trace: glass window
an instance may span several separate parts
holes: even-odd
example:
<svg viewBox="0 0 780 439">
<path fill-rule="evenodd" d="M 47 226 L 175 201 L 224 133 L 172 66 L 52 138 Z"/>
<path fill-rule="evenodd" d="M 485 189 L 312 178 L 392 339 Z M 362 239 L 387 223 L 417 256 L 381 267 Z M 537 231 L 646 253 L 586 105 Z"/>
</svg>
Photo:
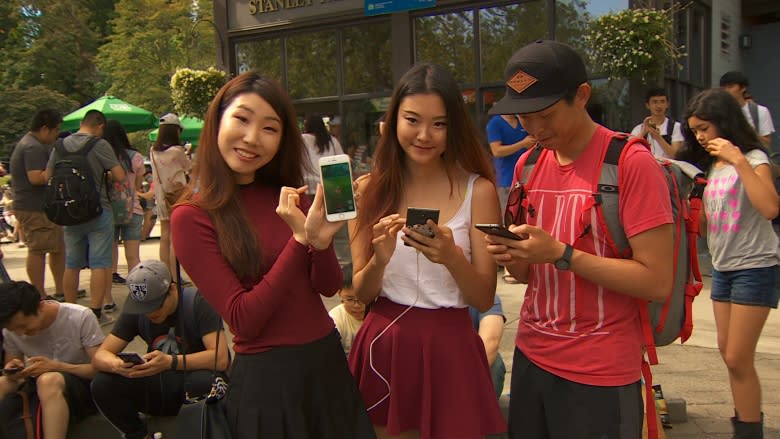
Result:
<svg viewBox="0 0 780 439">
<path fill-rule="evenodd" d="M 289 36 L 286 43 L 287 55 L 287 89 L 292 98 L 308 98 L 330 96 L 336 96 L 338 92 L 337 71 L 337 31 L 321 31 Z"/>
<path fill-rule="evenodd" d="M 416 62 L 431 62 L 447 68 L 455 77 L 459 83 L 474 83 L 476 78 L 473 21 L 474 11 L 463 11 L 453 13 L 421 17 L 417 17 L 414 22 L 415 58 Z"/>
<path fill-rule="evenodd" d="M 342 120 L 342 145 L 347 153 L 352 157 L 353 165 L 353 178 L 368 172 L 372 163 L 372 159 L 379 137 L 379 118 L 386 112 L 389 98 L 374 98 L 348 101 L 344 103 L 344 114 Z"/>
<path fill-rule="evenodd" d="M 236 60 L 237 72 L 242 73 L 251 70 L 255 70 L 280 81 L 282 77 L 281 44 L 281 39 L 271 39 L 267 40 L 259 40 L 237 43 L 235 47 L 236 53 Z"/>
<path fill-rule="evenodd" d="M 610 10 L 596 10 L 597 14 L 593 14 L 589 10 L 597 6 L 592 3 L 600 4 L 600 2 L 583 2 L 575 0 L 560 0 L 556 2 L 555 25 L 555 34 L 556 40 L 568 44 L 578 52 L 587 63 L 588 59 L 586 50 L 587 46 L 584 37 L 589 21 L 595 16 L 602 15 Z M 593 71 L 590 67 L 588 71 Z M 613 2 L 603 2 L 606 3 L 615 3 Z"/>
<path fill-rule="evenodd" d="M 391 91 L 393 86 L 391 59 L 392 50 L 391 43 L 391 27 L 389 22 L 380 22 L 351 27 L 342 30 L 342 38 L 344 77 L 344 93 L 347 94 Z"/>
<path fill-rule="evenodd" d="M 479 25 L 481 64 L 481 78 L 483 82 L 503 81 L 503 74 L 506 63 L 514 51 L 530 42 L 544 38 L 547 34 L 546 1 L 529 1 L 521 4 L 481 9 L 479 13 Z"/>
</svg>

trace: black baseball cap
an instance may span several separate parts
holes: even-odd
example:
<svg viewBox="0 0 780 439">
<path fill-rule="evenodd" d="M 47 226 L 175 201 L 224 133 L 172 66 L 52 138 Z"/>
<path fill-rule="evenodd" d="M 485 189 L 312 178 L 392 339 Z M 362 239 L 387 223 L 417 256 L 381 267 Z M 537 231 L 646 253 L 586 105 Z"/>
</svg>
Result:
<svg viewBox="0 0 780 439">
<path fill-rule="evenodd" d="M 748 79 L 742 72 L 738 71 L 729 71 L 722 75 L 720 79 L 720 85 L 721 87 L 732 84 L 736 84 L 747 87 L 748 85 Z"/>
<path fill-rule="evenodd" d="M 506 95 L 489 109 L 489 114 L 518 114 L 538 112 L 556 103 L 569 91 L 588 81 L 583 59 L 568 45 L 552 40 L 538 40 L 523 47 L 514 53 L 507 63 L 504 75 L 506 86 Z"/>
</svg>

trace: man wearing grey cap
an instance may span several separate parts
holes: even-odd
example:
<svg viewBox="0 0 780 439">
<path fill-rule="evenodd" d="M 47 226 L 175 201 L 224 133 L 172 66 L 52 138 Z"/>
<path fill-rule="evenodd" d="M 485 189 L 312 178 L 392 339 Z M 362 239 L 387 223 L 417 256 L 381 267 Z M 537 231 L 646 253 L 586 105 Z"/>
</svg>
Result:
<svg viewBox="0 0 780 439">
<path fill-rule="evenodd" d="M 93 397 L 102 414 L 128 439 L 139 439 L 150 437 L 146 425 L 139 417 L 138 412 L 155 415 L 176 415 L 187 394 L 197 396 L 207 393 L 210 388 L 215 360 L 215 351 L 219 342 L 217 371 L 226 371 L 229 364 L 228 349 L 219 316 L 194 288 L 183 289 L 181 295 L 165 263 L 157 260 L 146 260 L 137 265 L 127 276 L 128 295 L 121 316 L 93 358 L 93 366 L 100 371 L 92 382 Z M 117 356 L 135 336 L 140 336 L 147 344 L 147 353 L 141 356 L 140 365 L 129 362 Z"/>
<path fill-rule="evenodd" d="M 536 41 L 513 53 L 505 69 L 506 96 L 492 107 L 491 114 L 518 114 L 522 125 L 540 144 L 518 160 L 504 218 L 510 230 L 524 239 L 514 240 L 487 235 L 488 250 L 499 264 L 506 265 L 515 278 L 528 284 L 517 334 L 512 374 L 509 426 L 510 438 L 586 438 L 633 439 L 641 437 L 642 413 L 640 382 L 644 340 L 639 320 L 641 306 L 666 297 L 672 286 L 672 213 L 664 177 L 646 145 L 632 143 L 624 147 L 619 163 L 619 189 L 620 219 L 633 255 L 622 258 L 605 239 L 607 228 L 597 219 L 599 168 L 615 133 L 593 121 L 585 109 L 592 92 L 582 58 L 570 47 L 554 41 Z M 520 186 L 526 161 L 534 155 L 536 160 L 529 178 Z"/>
</svg>

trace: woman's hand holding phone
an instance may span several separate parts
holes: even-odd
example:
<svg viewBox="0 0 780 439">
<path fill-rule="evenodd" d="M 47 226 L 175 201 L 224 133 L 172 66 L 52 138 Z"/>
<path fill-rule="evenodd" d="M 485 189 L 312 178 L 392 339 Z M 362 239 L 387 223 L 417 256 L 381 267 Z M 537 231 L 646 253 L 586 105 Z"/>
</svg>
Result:
<svg viewBox="0 0 780 439">
<path fill-rule="evenodd" d="M 314 199 L 306 217 L 304 226 L 306 238 L 311 246 L 316 249 L 321 250 L 328 247 L 337 231 L 346 224 L 346 220 L 332 222 L 327 220 L 324 202 L 324 195 L 322 185 L 318 183 Z"/>
<path fill-rule="evenodd" d="M 462 251 L 455 244 L 451 228 L 444 226 L 440 226 L 431 220 L 427 220 L 427 225 L 433 232 L 433 238 L 427 235 L 407 226 L 403 230 L 405 236 L 401 238 L 408 245 L 418 250 L 428 259 L 433 263 L 444 264 L 447 262 L 454 261 L 458 254 L 462 254 Z"/>
</svg>

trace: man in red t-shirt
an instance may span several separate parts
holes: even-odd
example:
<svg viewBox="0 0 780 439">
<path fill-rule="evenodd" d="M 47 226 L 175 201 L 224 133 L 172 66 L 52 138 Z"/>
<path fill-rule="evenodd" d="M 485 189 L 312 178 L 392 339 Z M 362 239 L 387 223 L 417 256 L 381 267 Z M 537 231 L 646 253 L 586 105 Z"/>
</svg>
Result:
<svg viewBox="0 0 780 439">
<path fill-rule="evenodd" d="M 509 427 L 511 438 L 641 438 L 642 408 L 640 385 L 643 340 L 638 311 L 645 301 L 664 300 L 672 285 L 673 236 L 671 207 L 663 174 L 650 152 L 640 145 L 629 146 L 621 158 L 618 178 L 620 219 L 632 249 L 631 258 L 619 258 L 607 243 L 605 229 L 596 218 L 596 211 L 590 205 L 600 163 L 614 132 L 592 121 L 585 109 L 591 94 L 583 61 L 572 48 L 554 41 L 538 41 L 521 48 L 510 59 L 505 70 L 506 94 L 489 112 L 493 114 L 518 114 L 523 127 L 544 147 L 535 166 L 533 179 L 526 185 L 527 215 L 518 215 L 517 197 L 510 194 L 507 218 L 511 217 L 510 230 L 528 239 L 517 241 L 486 235 L 489 250 L 499 264 L 506 265 L 513 276 L 528 285 L 521 311 L 512 373 Z M 517 162 L 513 184 L 517 182 L 528 154 Z"/>
</svg>

